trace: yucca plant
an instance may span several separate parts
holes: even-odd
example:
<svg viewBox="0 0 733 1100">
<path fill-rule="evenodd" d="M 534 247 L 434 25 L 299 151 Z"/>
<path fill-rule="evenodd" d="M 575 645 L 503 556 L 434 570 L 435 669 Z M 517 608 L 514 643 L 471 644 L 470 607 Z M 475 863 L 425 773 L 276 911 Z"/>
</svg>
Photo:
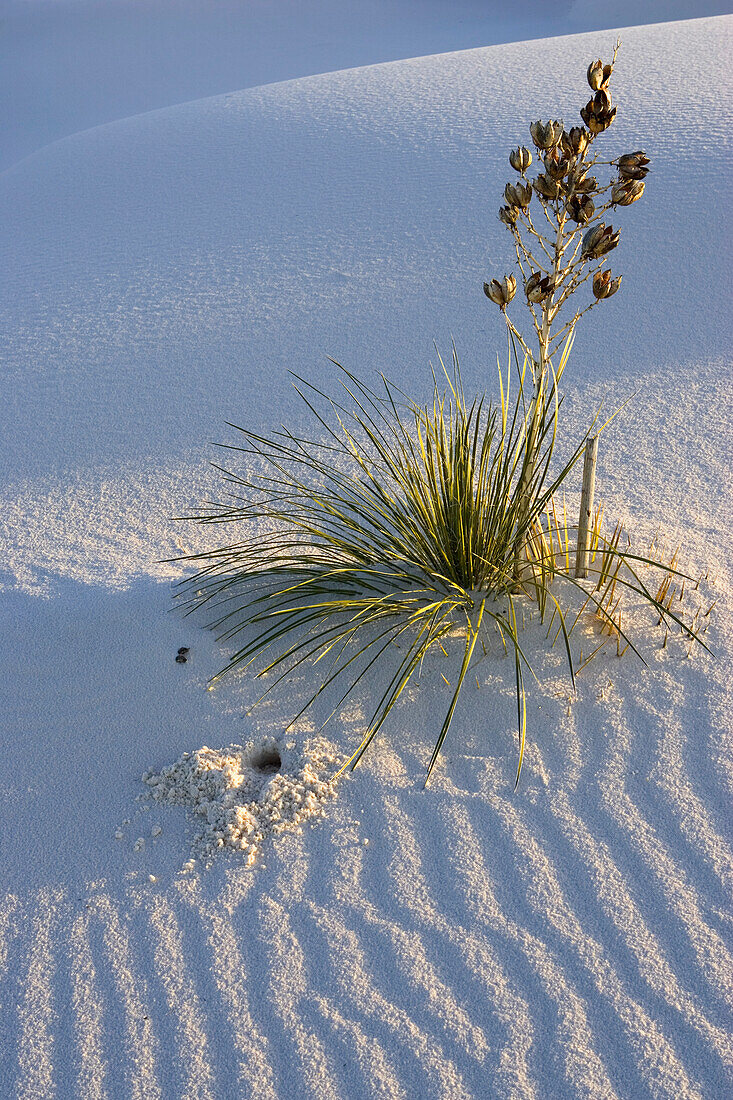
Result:
<svg viewBox="0 0 733 1100">
<path fill-rule="evenodd" d="M 337 363 L 342 397 L 337 401 L 296 375 L 295 388 L 315 420 L 316 434 L 306 438 L 284 428 L 269 438 L 230 424 L 245 437 L 243 444 L 226 446 L 264 462 L 264 471 L 247 477 L 217 466 L 235 490 L 228 501 L 195 518 L 204 524 L 257 522 L 268 530 L 246 541 L 185 558 L 200 567 L 178 590 L 191 610 L 211 604 L 217 610 L 210 624 L 223 640 L 246 639 L 219 675 L 258 661 L 258 675 L 270 675 L 269 691 L 304 664 L 320 665 L 325 670 L 296 718 L 333 683 L 345 684 L 335 708 L 341 707 L 370 670 L 379 663 L 390 670 L 359 747 L 343 767 L 356 766 L 429 651 L 457 629 L 465 636 L 454 689 L 428 768 L 426 783 L 448 730 L 482 626 L 493 622 L 514 655 L 520 747 L 518 781 L 525 740 L 524 675 L 529 666 L 520 644 L 515 603 L 528 589 L 516 582 L 514 563 L 517 535 L 533 527 L 582 451 L 584 439 L 557 473 L 550 473 L 559 403 L 558 386 L 573 340 L 569 340 L 549 389 L 542 394 L 540 461 L 527 481 L 525 365 L 519 372 L 516 399 L 510 404 L 511 374 L 501 375 L 501 406 L 465 397 L 455 348 L 450 372 L 439 357 L 446 388 L 442 390 L 435 375 L 432 403 L 420 407 L 381 375 L 378 393 Z M 556 608 L 564 629 L 564 618 L 544 563 L 532 575 L 532 590 Z M 394 643 L 401 645 L 396 663 Z"/>
<path fill-rule="evenodd" d="M 534 675 L 521 645 L 517 601 L 533 600 L 543 618 L 548 607 L 563 639 L 571 681 L 575 666 L 564 612 L 556 591 L 559 577 L 580 588 L 570 575 L 565 526 L 565 551 L 546 542 L 553 529 L 542 521 L 554 509 L 553 498 L 584 449 L 584 436 L 557 470 L 551 469 L 560 401 L 558 388 L 573 341 L 569 340 L 543 399 L 539 459 L 530 479 L 526 479 L 528 411 L 526 361 L 519 369 L 513 403 L 510 371 L 500 375 L 501 405 L 465 398 L 455 348 L 450 373 L 439 359 L 445 381 L 442 391 L 434 374 L 433 402 L 420 407 L 381 375 L 379 393 L 338 364 L 341 394 L 337 401 L 296 375 L 295 387 L 314 420 L 313 436 L 297 435 L 284 427 L 269 438 L 231 424 L 244 438 L 242 444 L 224 446 L 259 463 L 261 471 L 247 476 L 216 466 L 232 488 L 227 501 L 194 518 L 205 524 L 256 524 L 264 533 L 184 559 L 197 564 L 198 572 L 182 581 L 178 591 L 190 611 L 212 607 L 211 625 L 223 642 L 242 641 L 219 676 L 255 664 L 259 675 L 270 680 L 263 697 L 299 669 L 317 677 L 293 723 L 331 686 L 338 697 L 329 717 L 338 712 L 370 672 L 382 673 L 380 690 L 361 742 L 340 771 L 356 766 L 428 654 L 456 632 L 463 637 L 450 699 L 427 770 L 426 784 L 446 736 L 478 641 L 491 644 L 491 627 L 513 656 L 519 749 L 516 783 L 520 777 L 526 734 L 525 675 Z M 633 567 L 634 559 L 609 542 L 602 555 L 623 558 L 628 576 L 619 582 L 644 595 L 668 621 L 681 621 L 652 594 Z M 515 569 L 515 545 L 525 526 L 530 549 L 528 573 L 518 582 Z M 603 613 L 607 592 L 590 587 L 584 598 Z"/>
<path fill-rule="evenodd" d="M 434 373 L 432 402 L 420 406 L 382 376 L 375 391 L 333 360 L 341 383 L 338 397 L 330 396 L 295 374 L 295 387 L 314 423 L 310 436 L 282 428 L 268 437 L 230 424 L 244 439 L 227 450 L 244 453 L 255 472 L 245 475 L 217 466 L 231 488 L 227 501 L 194 518 L 205 524 L 257 524 L 260 533 L 186 559 L 198 568 L 178 589 L 189 611 L 209 607 L 220 640 L 238 644 L 222 674 L 253 665 L 269 682 L 263 697 L 299 670 L 308 670 L 311 686 L 294 721 L 327 690 L 336 694 L 332 716 L 375 674 L 379 685 L 361 742 L 340 771 L 356 766 L 429 654 L 458 632 L 462 640 L 445 715 L 427 769 L 426 784 L 447 734 L 479 639 L 483 649 L 494 634 L 513 657 L 519 750 L 516 784 L 521 773 L 526 734 L 525 675 L 534 675 L 521 644 L 517 610 L 531 605 L 563 641 L 571 677 L 592 658 L 574 660 L 570 639 L 581 612 L 568 628 L 559 596 L 563 583 L 582 591 L 582 601 L 623 647 L 636 650 L 622 628 L 617 593 L 624 588 L 649 602 L 666 628 L 676 625 L 692 640 L 700 638 L 673 609 L 661 588 L 647 585 L 642 571 L 650 566 L 675 574 L 673 566 L 620 549 L 617 534 L 605 539 L 596 523 L 591 544 L 597 562 L 584 584 L 572 577 L 567 517 L 559 523 L 554 499 L 576 463 L 596 422 L 559 463 L 554 460 L 562 380 L 579 316 L 619 288 L 600 264 L 619 236 L 598 220 L 608 205 L 627 205 L 641 196 L 647 160 L 641 151 L 616 160 L 620 178 L 602 190 L 587 172 L 599 161 L 589 153 L 594 137 L 614 121 L 607 84 L 614 64 L 592 63 L 587 78 L 596 95 L 581 113 L 589 129 L 565 131 L 560 123 L 532 124 L 532 136 L 546 169 L 533 183 L 525 177 L 533 157 L 521 147 L 509 159 L 525 182 L 506 186 L 502 219 L 512 231 L 538 341 L 536 354 L 505 312 L 517 289 L 514 275 L 485 285 L 486 295 L 500 306 L 508 327 L 510 361 L 500 380 L 500 404 L 465 397 L 455 347 L 450 371 L 439 357 L 441 376 Z M 591 277 L 595 301 L 556 328 L 563 304 Z M 529 210 L 535 193 L 553 238 L 538 232 Z M 592 201 L 610 189 L 610 197 L 596 212 Z"/>
</svg>

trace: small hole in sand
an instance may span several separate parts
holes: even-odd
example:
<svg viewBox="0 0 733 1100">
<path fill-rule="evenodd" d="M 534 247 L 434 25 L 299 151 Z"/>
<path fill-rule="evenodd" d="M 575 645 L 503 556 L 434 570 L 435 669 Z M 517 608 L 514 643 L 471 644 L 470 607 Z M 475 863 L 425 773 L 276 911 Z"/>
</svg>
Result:
<svg viewBox="0 0 733 1100">
<path fill-rule="evenodd" d="M 252 769 L 265 774 L 272 774 L 276 773 L 281 769 L 282 763 L 281 757 L 277 749 L 271 748 L 263 748 L 251 756 L 250 765 Z"/>
</svg>

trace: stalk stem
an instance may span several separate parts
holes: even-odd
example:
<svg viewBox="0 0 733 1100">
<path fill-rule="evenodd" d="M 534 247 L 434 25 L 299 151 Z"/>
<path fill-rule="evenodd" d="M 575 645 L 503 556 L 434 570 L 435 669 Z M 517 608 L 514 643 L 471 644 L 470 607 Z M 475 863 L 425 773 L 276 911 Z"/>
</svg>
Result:
<svg viewBox="0 0 733 1100">
<path fill-rule="evenodd" d="M 588 576 L 589 556 L 588 544 L 590 525 L 594 499 L 595 477 L 598 449 L 599 436 L 596 435 L 586 441 L 578 530 L 575 570 L 575 579 L 584 579 Z"/>
</svg>

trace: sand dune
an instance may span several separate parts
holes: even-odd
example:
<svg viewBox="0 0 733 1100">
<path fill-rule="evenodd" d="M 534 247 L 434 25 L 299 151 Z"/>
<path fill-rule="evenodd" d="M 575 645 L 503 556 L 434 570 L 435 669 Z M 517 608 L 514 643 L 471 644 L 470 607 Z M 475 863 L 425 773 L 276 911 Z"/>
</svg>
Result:
<svg viewBox="0 0 733 1100">
<path fill-rule="evenodd" d="M 719 918 L 685 881 L 693 859 L 680 842 L 677 860 L 635 873 L 625 861 L 638 842 L 642 812 L 629 795 L 624 802 L 634 821 L 616 831 L 601 813 L 578 806 L 570 783 L 543 793 L 542 808 L 528 812 L 476 761 L 481 790 L 469 794 L 446 781 L 424 794 L 367 770 L 344 794 L 340 812 L 302 838 L 283 838 L 268 858 L 269 868 L 244 875 L 233 866 L 203 879 L 174 879 L 166 889 L 140 882 L 112 893 L 104 883 L 75 892 L 58 886 L 3 905 L 2 987 L 19 994 L 3 997 L 3 1078 L 19 1096 L 288 1096 L 295 1089 L 316 1096 L 723 1096 L 731 1067 L 729 975 Z M 392 760 L 408 771 L 410 760 Z"/>
<path fill-rule="evenodd" d="M 252 870 L 233 853 L 184 874 L 193 828 L 180 806 L 150 806 L 141 775 L 195 749 L 280 735 L 295 709 L 297 683 L 250 715 L 257 688 L 245 677 L 204 689 L 227 655 L 200 623 L 170 613 L 171 557 L 203 544 L 206 534 L 169 521 L 213 492 L 204 445 L 232 418 L 269 428 L 295 413 L 284 370 L 293 364 L 327 381 L 321 351 L 339 355 L 361 374 L 382 366 L 401 384 L 424 390 L 431 338 L 454 333 L 465 351 L 466 385 L 487 383 L 501 335 L 479 292 L 482 278 L 509 263 L 495 214 L 507 150 L 555 97 L 559 70 L 581 75 L 589 57 L 607 53 L 611 32 L 501 46 L 345 72 L 204 100 L 95 129 L 44 149 L 0 176 L 8 260 L 1 321 L 5 348 L 0 630 L 4 641 L 4 771 L 0 785 L 0 1096 L 21 1100 L 201 1100 L 319 1098 L 721 1100 L 733 1090 L 733 840 L 730 829 L 733 644 L 730 499 L 730 360 L 720 242 L 729 136 L 717 89 L 733 22 L 726 17 L 629 29 L 619 65 L 619 143 L 643 144 L 654 160 L 647 207 L 624 220 L 624 300 L 579 334 L 569 374 L 568 426 L 580 425 L 602 395 L 612 407 L 640 389 L 602 455 L 598 487 L 609 515 L 622 517 L 640 547 L 661 527 L 709 598 L 713 660 L 661 641 L 640 609 L 629 614 L 649 666 L 609 653 L 587 667 L 572 698 L 559 654 L 528 637 L 543 684 L 531 692 L 530 744 L 518 792 L 511 676 L 499 652 L 477 667 L 481 687 L 467 689 L 430 787 L 421 789 L 444 692 L 436 657 L 353 777 L 343 780 L 323 819 L 267 840 Z M 325 729 L 336 754 L 358 744 L 369 698 L 369 684 L 352 709 Z M 300 719 L 291 734 L 307 751 L 320 717 Z M 177 646 L 191 647 L 186 666 L 173 663 Z"/>
</svg>

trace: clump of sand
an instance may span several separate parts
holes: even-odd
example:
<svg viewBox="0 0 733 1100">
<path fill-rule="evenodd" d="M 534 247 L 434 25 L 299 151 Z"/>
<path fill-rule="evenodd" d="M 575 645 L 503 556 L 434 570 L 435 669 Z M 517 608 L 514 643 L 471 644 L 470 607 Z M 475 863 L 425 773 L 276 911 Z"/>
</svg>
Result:
<svg viewBox="0 0 733 1100">
<path fill-rule="evenodd" d="M 325 805 L 335 794 L 336 783 L 333 778 L 341 760 L 324 739 L 315 738 L 298 749 L 295 744 L 268 737 L 242 746 L 232 745 L 219 750 L 204 746 L 196 751 L 183 753 L 179 759 L 158 772 L 148 771 L 142 777 L 157 802 L 186 806 L 203 826 L 194 837 L 192 855 L 207 864 L 222 850 L 233 849 L 240 851 L 247 866 L 254 863 L 267 837 L 288 830 L 300 828 L 305 821 L 323 815 Z"/>
</svg>

